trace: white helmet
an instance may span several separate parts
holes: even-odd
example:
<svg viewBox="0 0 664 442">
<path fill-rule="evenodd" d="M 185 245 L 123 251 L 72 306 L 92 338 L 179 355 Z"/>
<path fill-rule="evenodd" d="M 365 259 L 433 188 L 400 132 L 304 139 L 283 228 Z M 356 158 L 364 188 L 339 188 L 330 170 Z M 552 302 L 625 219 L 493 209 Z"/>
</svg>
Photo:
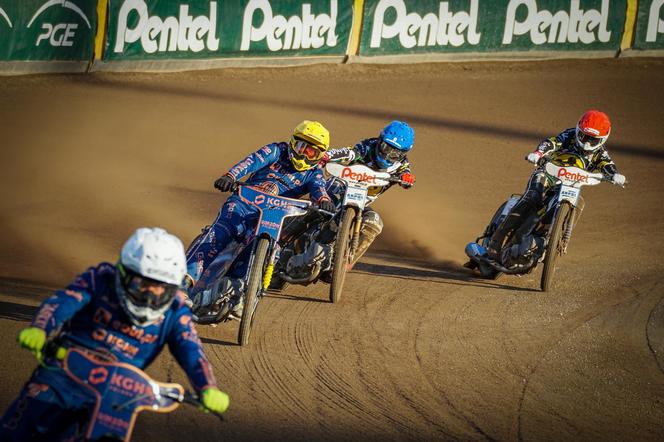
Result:
<svg viewBox="0 0 664 442">
<path fill-rule="evenodd" d="M 145 326 L 157 321 L 171 305 L 186 273 L 186 260 L 183 244 L 177 237 L 160 228 L 140 228 L 127 240 L 122 249 L 116 279 L 116 288 L 120 304 L 135 325 Z"/>
</svg>

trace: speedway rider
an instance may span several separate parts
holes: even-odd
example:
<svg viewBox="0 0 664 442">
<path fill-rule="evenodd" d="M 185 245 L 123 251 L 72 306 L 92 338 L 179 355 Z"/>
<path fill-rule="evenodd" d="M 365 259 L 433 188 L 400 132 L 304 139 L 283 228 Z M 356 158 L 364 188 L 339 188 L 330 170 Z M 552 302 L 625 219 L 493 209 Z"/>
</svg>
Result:
<svg viewBox="0 0 664 442">
<path fill-rule="evenodd" d="M 183 293 L 179 289 L 186 271 L 184 249 L 180 239 L 159 228 L 140 228 L 124 244 L 118 264 L 102 263 L 80 275 L 65 289 L 57 292 L 42 303 L 30 326 L 21 331 L 18 338 L 19 344 L 34 353 L 41 363 L 0 421 L 0 441 L 61 440 L 78 436 L 95 406 L 95 394 L 68 377 L 62 368 L 62 349 L 52 354 L 44 351 L 46 341 L 50 340 L 62 348 L 74 347 L 143 369 L 152 363 L 166 343 L 199 395 L 204 407 L 220 414 L 229 406 L 229 396 L 219 390 L 193 324 L 190 309 L 185 306 Z"/>
<path fill-rule="evenodd" d="M 412 187 L 415 181 L 415 177 L 411 171 L 407 156 L 408 152 L 412 150 L 414 142 L 414 131 L 407 123 L 400 121 L 393 121 L 382 129 L 379 137 L 365 139 L 351 147 L 346 147 L 328 150 L 320 163 L 335 162 L 347 165 L 362 164 L 376 171 L 387 172 L 394 178 L 400 179 L 400 185 L 407 190 Z M 362 229 L 360 233 L 358 248 L 353 258 L 353 263 L 359 260 L 382 230 L 383 222 L 379 214 L 373 209 L 366 207 L 363 213 Z M 343 189 L 336 180 L 330 180 L 327 189 L 328 193 L 337 201 L 343 196 Z M 372 202 L 394 184 L 382 187 L 370 187 L 368 195 Z M 319 238 L 320 243 L 324 241 Z M 324 234 L 320 237 L 328 236 Z"/>
<path fill-rule="evenodd" d="M 323 174 L 318 164 L 329 147 L 330 137 L 329 131 L 319 122 L 305 120 L 296 126 L 289 142 L 275 142 L 264 146 L 235 165 L 225 174 L 214 182 L 214 187 L 223 192 L 231 191 L 237 181 L 248 175 L 247 184 L 260 188 L 264 192 L 291 198 L 298 198 L 308 193 L 312 202 L 324 210 L 334 212 L 334 205 L 326 192 Z M 203 233 L 189 246 L 187 253 L 188 284 L 193 286 L 200 278 L 208 279 L 211 275 L 206 270 L 218 254 L 234 240 L 240 242 L 252 232 L 258 220 L 259 212 L 257 208 L 244 202 L 236 195 L 231 195 L 226 201 L 212 225 L 203 229 Z M 242 309 L 241 299 L 238 292 L 242 287 L 235 287 L 233 297 L 238 301 L 234 307 L 233 317 L 239 317 Z"/>
<path fill-rule="evenodd" d="M 555 184 L 547 178 L 544 167 L 545 160 L 553 153 L 569 153 L 579 155 L 583 160 L 583 169 L 590 172 L 601 172 L 608 179 L 617 185 L 623 186 L 626 181 L 625 176 L 617 172 L 617 168 L 605 148 L 605 143 L 609 136 L 611 129 L 611 124 L 607 114 L 597 110 L 589 110 L 582 115 L 575 128 L 567 129 L 556 136 L 543 140 L 534 151 L 526 155 L 526 160 L 539 166 L 532 174 L 526 188 L 525 192 L 493 234 L 487 248 L 487 252 L 492 258 L 497 259 L 501 256 L 501 250 L 508 235 L 513 231 L 526 219 L 540 207 L 544 200 L 547 190 Z"/>
</svg>

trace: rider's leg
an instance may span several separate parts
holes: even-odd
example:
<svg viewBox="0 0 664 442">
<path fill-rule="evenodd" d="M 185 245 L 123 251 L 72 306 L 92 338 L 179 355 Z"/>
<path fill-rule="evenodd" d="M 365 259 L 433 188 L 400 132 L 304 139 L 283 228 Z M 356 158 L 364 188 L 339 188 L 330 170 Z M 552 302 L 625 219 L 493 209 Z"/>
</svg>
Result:
<svg viewBox="0 0 664 442">
<path fill-rule="evenodd" d="M 219 253 L 233 240 L 242 240 L 247 230 L 246 220 L 254 215 L 256 211 L 253 207 L 232 197 L 231 196 L 223 206 L 213 224 L 188 247 L 187 254 L 187 268 L 189 277 L 193 284 L 197 281 Z"/>
<path fill-rule="evenodd" d="M 353 257 L 352 266 L 361 258 L 378 235 L 382 232 L 383 226 L 383 222 L 379 214 L 371 208 L 367 208 L 363 213 L 362 220 L 363 218 L 358 247 Z"/>
<path fill-rule="evenodd" d="M 39 367 L 24 386 L 19 395 L 9 407 L 0 421 L 0 441 L 42 441 L 63 440 L 68 437 L 73 437 L 83 430 L 95 402 L 93 396 L 73 381 L 60 369 L 53 367 L 48 369 Z"/>
<path fill-rule="evenodd" d="M 526 190 L 522 196 L 502 222 L 495 230 L 488 245 L 488 252 L 496 257 L 501 250 L 508 235 L 519 227 L 521 223 L 536 211 L 542 200 L 546 187 L 547 181 L 544 172 L 539 171 L 532 174 L 527 186 Z"/>
</svg>

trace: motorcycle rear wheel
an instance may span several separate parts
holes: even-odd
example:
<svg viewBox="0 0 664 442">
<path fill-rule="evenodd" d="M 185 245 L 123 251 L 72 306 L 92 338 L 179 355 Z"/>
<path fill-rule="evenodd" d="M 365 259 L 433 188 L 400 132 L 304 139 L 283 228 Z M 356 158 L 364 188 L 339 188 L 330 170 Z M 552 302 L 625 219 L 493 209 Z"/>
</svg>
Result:
<svg viewBox="0 0 664 442">
<path fill-rule="evenodd" d="M 552 229 L 550 238 L 546 248 L 546 255 L 543 264 L 543 269 L 541 279 L 541 290 L 545 292 L 551 289 L 555 272 L 555 267 L 557 259 L 562 254 L 561 240 L 563 232 L 572 212 L 572 208 L 570 204 L 563 201 L 557 211 Z"/>
<path fill-rule="evenodd" d="M 332 278 L 330 286 L 330 302 L 335 303 L 339 302 L 342 292 L 348 267 L 350 263 L 349 254 L 350 240 L 354 230 L 356 212 L 354 208 L 350 207 L 345 207 L 341 222 L 336 237 L 334 252 Z"/>
<path fill-rule="evenodd" d="M 263 273 L 265 266 L 265 262 L 269 246 L 269 240 L 265 238 L 260 238 L 257 243 L 252 266 L 249 271 L 249 275 L 247 287 L 245 294 L 244 306 L 241 319 L 238 335 L 238 342 L 242 347 L 248 344 L 258 302 L 258 294 L 262 287 Z"/>
</svg>

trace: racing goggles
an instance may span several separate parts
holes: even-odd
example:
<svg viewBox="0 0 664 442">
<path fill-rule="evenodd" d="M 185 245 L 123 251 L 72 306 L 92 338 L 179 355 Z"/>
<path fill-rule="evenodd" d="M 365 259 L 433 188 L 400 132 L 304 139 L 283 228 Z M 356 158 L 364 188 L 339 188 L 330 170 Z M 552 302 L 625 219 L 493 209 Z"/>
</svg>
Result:
<svg viewBox="0 0 664 442">
<path fill-rule="evenodd" d="M 379 155 L 390 162 L 399 162 L 403 160 L 406 156 L 407 152 L 403 150 L 397 148 L 385 142 L 386 141 L 381 141 L 378 147 Z"/>
<path fill-rule="evenodd" d="M 596 137 L 585 133 L 578 129 L 577 134 L 577 139 L 580 144 L 584 146 L 589 146 L 592 148 L 596 148 L 602 145 L 606 138 L 607 137 Z"/>
<path fill-rule="evenodd" d="M 138 307 L 147 307 L 153 309 L 159 309 L 171 303 L 175 297 L 179 287 L 177 285 L 171 284 L 145 277 L 121 265 L 119 266 L 121 282 L 124 289 L 131 303 Z"/>
<path fill-rule="evenodd" d="M 299 155 L 311 161 L 316 161 L 320 160 L 324 153 L 324 152 L 317 147 L 306 141 L 298 139 L 294 139 L 292 146 L 294 152 Z"/>
</svg>

